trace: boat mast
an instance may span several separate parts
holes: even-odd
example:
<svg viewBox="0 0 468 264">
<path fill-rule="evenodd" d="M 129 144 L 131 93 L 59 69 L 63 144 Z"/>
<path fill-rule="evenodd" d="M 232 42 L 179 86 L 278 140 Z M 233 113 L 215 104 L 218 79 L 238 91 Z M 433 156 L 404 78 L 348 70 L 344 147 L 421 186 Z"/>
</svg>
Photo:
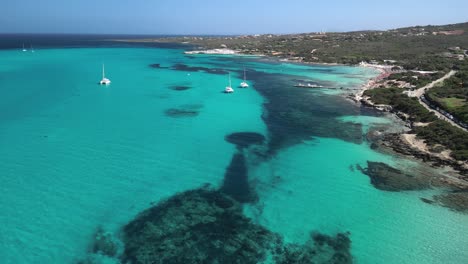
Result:
<svg viewBox="0 0 468 264">
<path fill-rule="evenodd" d="M 230 72 L 229 75 L 229 87 L 232 87 L 231 83 Z"/>
<path fill-rule="evenodd" d="M 102 74 L 104 80 L 105 77 L 105 72 L 104 63 L 102 66 Z"/>
<path fill-rule="evenodd" d="M 244 83 L 246 80 L 246 70 L 244 66 Z"/>
</svg>

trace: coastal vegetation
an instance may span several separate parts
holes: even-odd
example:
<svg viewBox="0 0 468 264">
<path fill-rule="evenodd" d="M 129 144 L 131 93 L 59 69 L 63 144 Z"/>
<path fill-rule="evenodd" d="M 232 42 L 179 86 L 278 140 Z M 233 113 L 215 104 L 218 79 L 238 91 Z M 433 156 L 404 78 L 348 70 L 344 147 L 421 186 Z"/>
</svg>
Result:
<svg viewBox="0 0 468 264">
<path fill-rule="evenodd" d="M 377 104 L 383 104 L 392 106 L 393 111 L 405 113 L 403 115 L 399 115 L 411 122 L 417 122 L 430 123 L 426 126 L 413 126 L 413 132 L 416 133 L 417 137 L 423 139 L 429 146 L 441 145 L 451 150 L 451 156 L 458 160 L 468 160 L 468 133 L 442 120 L 439 120 L 433 113 L 429 111 L 419 103 L 417 98 L 409 97 L 404 93 L 402 88 L 378 88 L 366 91 L 364 94 L 370 97 L 373 102 Z"/>
<path fill-rule="evenodd" d="M 399 71 L 401 72 L 394 73 L 390 75 L 386 78 L 388 80 L 388 84 L 392 85 L 399 85 L 401 81 L 401 83 L 407 84 L 407 88 L 413 89 L 417 89 L 423 87 L 436 80 L 440 78 L 444 75 L 444 72 L 439 72 L 439 71 L 428 74 L 423 74 L 418 72 L 408 71 Z"/>
<path fill-rule="evenodd" d="M 428 126 L 416 127 L 414 129 L 418 137 L 424 139 L 428 144 L 433 145 L 439 144 L 446 147 L 452 151 L 451 156 L 458 160 L 468 160 L 468 133 L 441 120 L 437 120 L 430 123 Z"/>
<path fill-rule="evenodd" d="M 404 89 L 392 86 L 388 88 L 381 84 L 381 87 L 365 91 L 364 95 L 369 97 L 371 101 L 377 104 L 383 104 L 392 106 L 394 112 L 403 112 L 410 122 L 423 122 L 429 124 L 425 126 L 414 126 L 413 132 L 416 133 L 418 138 L 422 139 L 430 146 L 442 145 L 446 148 L 451 150 L 451 156 L 457 160 L 464 161 L 468 160 L 468 133 L 459 128 L 455 127 L 443 120 L 438 119 L 435 115 L 420 104 L 417 98 L 409 96 L 403 92 L 409 89 Z M 442 83 L 426 91 L 425 98 L 434 106 L 447 113 L 448 117 L 453 116 L 453 120 L 458 120 L 464 123 L 468 123 L 468 67 L 466 61 L 457 61 L 452 68 L 458 70 L 455 75 L 447 79 Z M 408 70 L 405 74 L 401 73 L 391 74 L 386 80 L 402 81 L 411 83 L 416 88 L 420 88 L 425 86 L 436 78 L 440 78 L 442 73 L 436 73 L 426 74 L 424 78 L 417 76 L 418 78 L 411 77 Z M 392 85 L 393 83 L 386 82 L 386 85 Z"/>
<path fill-rule="evenodd" d="M 261 54 L 296 61 L 312 63 L 327 63 L 356 64 L 362 61 L 382 63 L 399 65 L 406 69 L 411 69 L 429 71 L 447 71 L 451 69 L 455 61 L 465 56 L 465 50 L 468 46 L 468 23 L 440 26 L 421 26 L 382 31 L 330 32 L 322 32 L 298 34 L 278 35 L 273 34 L 215 37 L 174 37 L 140 40 L 150 42 L 177 42 L 202 47 L 206 49 L 228 48 L 246 54 Z"/>
<path fill-rule="evenodd" d="M 408 120 L 415 122 L 431 122 L 437 120 L 436 116 L 425 108 L 420 104 L 418 102 L 417 98 L 411 98 L 404 94 L 403 93 L 403 89 L 399 88 L 391 87 L 393 88 L 378 88 L 365 91 L 364 95 L 369 96 L 374 103 L 379 104 L 383 104 L 392 106 L 393 110 L 397 111 L 402 112 L 408 115 Z"/>
</svg>

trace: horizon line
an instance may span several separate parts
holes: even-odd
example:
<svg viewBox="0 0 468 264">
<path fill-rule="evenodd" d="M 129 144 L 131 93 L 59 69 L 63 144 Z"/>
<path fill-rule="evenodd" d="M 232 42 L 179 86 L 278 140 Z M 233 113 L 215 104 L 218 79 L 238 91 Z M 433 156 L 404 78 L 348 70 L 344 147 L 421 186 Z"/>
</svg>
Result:
<svg viewBox="0 0 468 264">
<path fill-rule="evenodd" d="M 169 33 L 95 33 L 73 32 L 34 32 L 36 33 L 28 32 L 0 32 L 0 35 L 87 35 L 110 36 L 167 36 L 182 37 L 186 36 L 189 37 L 191 36 L 196 37 L 203 36 L 207 37 L 226 36 L 242 36 L 265 35 L 288 35 L 307 34 L 320 32 L 327 33 L 346 33 L 361 32 L 372 31 L 376 32 L 383 31 L 388 31 L 402 29 L 416 27 L 429 27 L 452 26 L 457 25 L 464 24 L 468 23 L 468 21 L 463 22 L 446 24 L 436 24 L 418 25 L 399 27 L 395 28 L 381 29 L 361 29 L 345 31 L 337 31 L 333 30 L 329 31 L 315 31 L 301 32 L 279 33 L 228 33 L 224 34 L 204 33 L 197 34 Z"/>
</svg>

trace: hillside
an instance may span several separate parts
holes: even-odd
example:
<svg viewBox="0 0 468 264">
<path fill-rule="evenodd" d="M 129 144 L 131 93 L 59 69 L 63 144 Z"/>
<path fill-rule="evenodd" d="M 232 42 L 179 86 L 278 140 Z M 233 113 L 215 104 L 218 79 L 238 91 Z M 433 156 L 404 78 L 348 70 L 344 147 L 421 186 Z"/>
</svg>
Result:
<svg viewBox="0 0 468 264">
<path fill-rule="evenodd" d="M 182 42 L 191 44 L 207 49 L 224 47 L 240 51 L 246 54 L 261 54 L 303 62 L 357 64 L 362 61 L 376 61 L 382 63 L 389 60 L 406 68 L 430 70 L 445 70 L 457 63 L 458 55 L 464 56 L 463 51 L 468 49 L 468 22 L 450 25 L 438 26 L 420 26 L 383 31 L 366 31 L 339 33 L 312 33 L 281 35 L 250 35 L 230 37 L 180 37 L 156 39 L 152 41 L 165 42 Z M 448 49 L 460 47 L 458 51 Z"/>
</svg>

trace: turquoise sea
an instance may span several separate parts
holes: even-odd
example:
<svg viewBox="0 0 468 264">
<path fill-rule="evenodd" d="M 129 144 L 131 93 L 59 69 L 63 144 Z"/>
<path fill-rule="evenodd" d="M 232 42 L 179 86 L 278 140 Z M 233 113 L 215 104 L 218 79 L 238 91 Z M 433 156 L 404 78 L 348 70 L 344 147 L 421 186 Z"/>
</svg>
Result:
<svg viewBox="0 0 468 264">
<path fill-rule="evenodd" d="M 114 46 L 116 47 L 36 48 L 34 53 L 13 49 L 0 51 L 0 263 L 75 263 L 85 256 L 98 226 L 118 235 L 122 227 L 143 210 L 171 195 L 208 184 L 219 188 L 237 147 L 225 140 L 226 135 L 236 132 L 255 132 L 267 136 L 269 158 L 259 159 L 252 154 L 246 154 L 249 181 L 257 194 L 257 201 L 244 204 L 244 214 L 257 223 L 279 234 L 288 242 L 303 243 L 312 230 L 332 235 L 349 231 L 355 263 L 468 263 L 468 216 L 448 209 L 421 202 L 420 197 L 430 197 L 436 190 L 404 192 L 384 192 L 372 186 L 368 177 L 355 168 L 356 164 L 366 167 L 367 161 L 380 161 L 399 167 L 419 166 L 413 162 L 375 152 L 364 139 L 365 132 L 374 126 L 392 123 L 392 119 L 364 109 L 339 95 L 362 84 L 377 73 L 369 69 L 356 67 L 289 64 L 256 57 L 210 56 L 206 55 L 186 56 L 181 48 Z M 346 89 L 305 89 L 292 86 L 305 79 L 332 88 L 342 87 Z M 106 76 L 113 81 L 110 86 L 99 86 L 102 62 L 106 67 Z M 226 72 L 230 72 L 235 94 L 221 93 L 229 80 Z M 250 86 L 247 90 L 238 88 L 245 67 Z"/>
</svg>

